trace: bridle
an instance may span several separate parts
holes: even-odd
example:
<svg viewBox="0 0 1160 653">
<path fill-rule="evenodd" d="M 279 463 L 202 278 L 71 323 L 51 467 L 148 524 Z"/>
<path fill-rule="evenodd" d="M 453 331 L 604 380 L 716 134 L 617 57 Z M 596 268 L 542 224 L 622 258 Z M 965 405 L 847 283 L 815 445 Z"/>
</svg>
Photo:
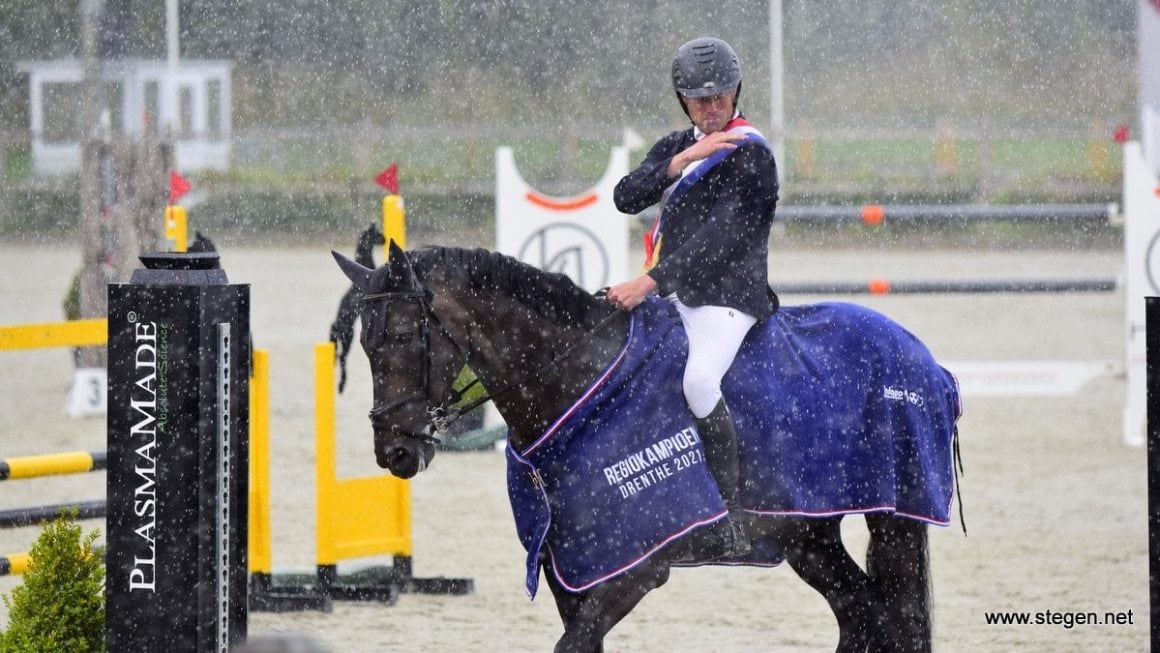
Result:
<svg viewBox="0 0 1160 653">
<path fill-rule="evenodd" d="M 432 402 L 433 355 L 431 350 L 430 325 L 434 324 L 440 332 L 455 347 L 462 361 L 468 361 L 468 354 L 453 337 L 431 308 L 431 292 L 424 288 L 419 287 L 408 290 L 364 294 L 362 298 L 363 302 L 413 301 L 420 307 L 419 335 L 423 351 L 422 381 L 419 389 L 385 405 L 375 405 L 368 415 L 374 428 L 386 428 L 386 415 L 400 406 L 419 400 L 424 402 L 428 425 L 434 433 L 444 432 L 449 426 L 478 407 L 513 390 L 564 360 L 624 311 L 617 308 L 565 350 L 534 370 L 506 384 L 496 391 L 485 394 L 464 405 L 456 406 L 469 389 L 481 382 L 477 377 L 461 389 L 452 388 L 446 401 L 436 404 Z M 441 440 L 431 434 L 404 429 L 392 424 L 388 429 L 397 435 L 426 444 L 441 444 Z M 364 328 L 371 323 L 364 319 Z"/>
<path fill-rule="evenodd" d="M 387 428 L 386 421 L 388 413 L 403 405 L 416 401 L 424 401 L 428 424 L 437 433 L 445 430 L 450 423 L 443 418 L 447 414 L 446 402 L 432 405 L 433 356 L 431 347 L 430 324 L 434 323 L 443 335 L 455 346 L 462 358 L 466 361 L 466 355 L 431 309 L 429 291 L 419 288 L 411 290 L 364 294 L 362 298 L 363 302 L 380 302 L 384 304 L 400 300 L 414 302 L 420 307 L 419 336 L 422 348 L 422 380 L 418 389 L 403 397 L 384 405 L 375 405 L 368 414 L 374 428 Z M 401 436 L 426 444 L 441 444 L 441 439 L 427 433 L 400 428 L 392 424 L 388 429 Z M 451 403 L 458 401 L 458 397 L 451 397 Z M 364 320 L 364 327 L 370 323 Z"/>
</svg>

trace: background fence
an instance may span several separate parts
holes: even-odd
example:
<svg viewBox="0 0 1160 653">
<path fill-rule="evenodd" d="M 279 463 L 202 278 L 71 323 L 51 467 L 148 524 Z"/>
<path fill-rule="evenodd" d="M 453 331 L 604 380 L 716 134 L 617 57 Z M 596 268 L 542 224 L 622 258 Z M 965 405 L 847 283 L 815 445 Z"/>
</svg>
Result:
<svg viewBox="0 0 1160 653">
<path fill-rule="evenodd" d="M 816 128 L 803 123 L 789 129 L 782 168 L 786 198 L 839 198 L 887 200 L 891 197 L 944 197 L 957 202 L 1058 201 L 1104 201 L 1117 195 L 1121 179 L 1119 148 L 1112 136 L 1116 126 L 1095 118 L 1090 125 L 1052 130 L 997 130 L 985 126 L 941 124 L 928 129 Z M 610 147 L 624 143 L 623 125 L 564 124 L 463 127 L 394 127 L 374 125 L 242 129 L 234 132 L 232 171 L 227 174 L 205 174 L 198 185 L 203 188 L 223 184 L 274 188 L 287 186 L 369 184 L 373 175 L 389 162 L 398 161 L 404 190 L 422 194 L 490 193 L 494 184 L 494 151 L 500 145 L 513 146 L 521 171 L 543 190 L 560 194 L 586 189 L 606 168 Z M 31 178 L 27 134 L 0 134 L 0 168 L 11 192 L 29 184 L 39 187 L 60 185 L 64 180 Z M 651 141 L 666 131 L 683 127 L 680 123 L 636 128 L 646 143 L 632 153 L 634 162 L 642 158 Z"/>
</svg>

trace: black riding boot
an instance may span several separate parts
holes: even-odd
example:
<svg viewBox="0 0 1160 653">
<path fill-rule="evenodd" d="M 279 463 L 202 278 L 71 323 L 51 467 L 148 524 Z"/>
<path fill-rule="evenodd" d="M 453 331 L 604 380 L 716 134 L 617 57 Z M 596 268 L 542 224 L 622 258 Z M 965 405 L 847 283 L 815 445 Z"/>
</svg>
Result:
<svg viewBox="0 0 1160 653">
<path fill-rule="evenodd" d="M 719 534 L 720 546 L 713 543 L 711 557 L 735 557 L 749 554 L 751 547 L 746 526 L 746 518 L 740 502 L 738 443 L 733 422 L 723 398 L 707 417 L 695 420 L 698 431 L 702 438 L 708 466 L 717 483 L 729 513 L 727 522 L 720 524 L 720 528 L 714 529 Z M 719 547 L 720 553 L 715 555 Z"/>
</svg>

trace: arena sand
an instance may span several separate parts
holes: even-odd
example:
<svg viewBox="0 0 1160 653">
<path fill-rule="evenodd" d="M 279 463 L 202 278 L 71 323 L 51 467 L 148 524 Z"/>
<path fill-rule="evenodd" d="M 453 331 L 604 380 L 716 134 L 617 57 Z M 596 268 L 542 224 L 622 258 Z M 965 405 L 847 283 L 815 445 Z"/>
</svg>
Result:
<svg viewBox="0 0 1160 653">
<path fill-rule="evenodd" d="M 846 297 L 877 308 L 918 334 L 941 361 L 1097 361 L 1110 369 L 1073 395 L 1061 397 L 966 397 L 960 432 L 965 473 L 961 485 L 968 536 L 957 526 L 931 529 L 936 651 L 1144 651 L 1148 645 L 1145 451 L 1120 444 L 1123 397 L 1123 293 L 1102 294 Z M 467 596 L 403 595 L 396 605 L 338 604 L 333 613 L 251 614 L 250 634 L 288 633 L 310 638 L 335 653 L 382 651 L 549 651 L 562 630 L 548 591 L 529 602 L 522 589 L 522 556 L 507 503 L 501 452 L 441 453 L 431 469 L 412 482 L 415 575 L 474 578 L 476 592 Z M 252 284 L 254 345 L 271 351 L 273 565 L 286 570 L 313 569 L 314 535 L 312 343 L 325 340 L 345 283 L 324 247 L 254 248 L 220 240 L 223 264 L 232 282 Z M 668 584 L 649 597 L 605 639 L 608 651 L 833 651 L 838 629 L 826 606 L 787 566 L 772 570 L 702 569 L 675 572 Z M 1113 276 L 1123 268 L 1119 252 L 809 251 L 774 250 L 773 277 L 786 280 L 935 279 Z M 68 419 L 63 411 L 72 362 L 64 349 L 0 353 L 0 456 L 106 448 L 103 419 Z M 80 257 L 74 247 L 2 244 L 0 248 L 0 324 L 60 320 L 62 298 Z M 338 402 L 339 476 L 376 475 L 366 414 L 371 388 L 365 358 L 357 351 L 350 360 L 351 381 Z M 103 473 L 4 483 L 0 488 L 0 509 L 104 496 Z M 989 625 L 988 612 L 1124 614 L 1124 625 Z M 38 531 L 30 528 L 0 531 L 0 552 L 27 551 Z M 859 559 L 866 541 L 862 520 L 852 517 L 845 526 Z M 0 592 L 9 592 L 18 579 L 2 578 Z M 784 297 L 787 303 L 818 301 L 818 297 Z"/>
</svg>

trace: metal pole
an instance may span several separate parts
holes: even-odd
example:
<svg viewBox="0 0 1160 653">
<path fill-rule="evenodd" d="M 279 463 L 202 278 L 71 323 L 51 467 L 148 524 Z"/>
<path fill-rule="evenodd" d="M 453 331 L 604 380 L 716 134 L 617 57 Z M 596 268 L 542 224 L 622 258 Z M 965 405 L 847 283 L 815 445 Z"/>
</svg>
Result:
<svg viewBox="0 0 1160 653">
<path fill-rule="evenodd" d="M 214 536 L 216 563 L 214 568 L 217 578 L 214 606 L 215 620 L 215 649 L 222 653 L 228 653 L 230 646 L 230 628 L 231 566 L 241 564 L 232 558 L 231 538 L 237 537 L 230 528 L 230 496 L 235 490 L 231 481 L 233 475 L 230 470 L 232 455 L 230 442 L 233 418 L 230 399 L 231 371 L 237 367 L 230 363 L 231 347 L 231 326 L 229 322 L 215 324 L 217 342 L 215 378 L 216 383 L 214 444 L 216 448 L 216 495 L 219 501 L 215 511 Z"/>
<path fill-rule="evenodd" d="M 1160 39 L 1160 6 L 1153 0 L 1137 0 L 1137 27 L 1136 34 L 1137 56 L 1137 97 L 1139 116 L 1140 140 L 1145 160 L 1153 174 L 1160 175 Z"/>
<path fill-rule="evenodd" d="M 166 0 L 167 71 L 166 88 L 168 109 L 164 125 L 168 136 L 176 140 L 176 131 L 175 127 L 178 123 L 179 112 L 177 86 L 177 76 L 180 58 L 178 0 Z"/>
<path fill-rule="evenodd" d="M 852 206 L 830 205 L 806 206 L 785 205 L 777 208 L 777 218 L 789 222 L 813 222 L 860 221 L 869 224 L 882 224 L 923 220 L 953 221 L 964 222 L 990 220 L 1019 222 L 1074 221 L 1082 220 L 1111 222 L 1119 215 L 1119 206 L 1113 203 L 1107 204 L 1071 204 L 973 205 L 874 205 Z"/>
<path fill-rule="evenodd" d="M 0 511 L 0 528 L 4 529 L 39 525 L 44 522 L 56 519 L 63 511 L 68 515 L 74 508 L 77 513 L 76 518 L 81 520 L 101 518 L 106 516 L 106 500 L 96 500 L 48 505 L 14 509 Z"/>
<path fill-rule="evenodd" d="M 6 181 L 9 137 L 6 131 L 0 129 L 0 215 L 7 215 L 9 211 L 7 204 L 7 186 Z"/>
<path fill-rule="evenodd" d="M 774 150 L 775 159 L 784 177 L 789 168 L 784 160 L 785 146 L 785 135 L 783 91 L 784 80 L 782 0 L 770 0 L 769 5 L 770 74 L 770 134 Z"/>
<path fill-rule="evenodd" d="M 887 279 L 873 279 L 863 282 L 793 282 L 770 284 L 778 294 L 817 294 L 821 295 L 842 294 L 868 294 L 875 295 L 898 294 L 1046 293 L 1113 292 L 1120 288 L 1117 278 L 1093 278 L 1086 279 L 962 280 L 922 281 L 891 281 Z"/>
<path fill-rule="evenodd" d="M 79 289 L 80 317 L 85 318 L 100 318 L 106 314 L 105 290 L 106 278 L 102 267 L 103 249 L 100 220 L 101 202 L 101 173 L 100 169 L 101 145 L 99 138 L 99 100 L 100 68 L 97 49 L 97 28 L 103 9 L 103 0 L 84 0 L 80 3 L 83 70 L 81 119 L 80 214 L 79 218 L 82 253 L 81 277 Z M 78 364 L 82 368 L 101 368 L 105 366 L 105 352 L 102 348 L 84 347 L 79 350 Z"/>
</svg>

